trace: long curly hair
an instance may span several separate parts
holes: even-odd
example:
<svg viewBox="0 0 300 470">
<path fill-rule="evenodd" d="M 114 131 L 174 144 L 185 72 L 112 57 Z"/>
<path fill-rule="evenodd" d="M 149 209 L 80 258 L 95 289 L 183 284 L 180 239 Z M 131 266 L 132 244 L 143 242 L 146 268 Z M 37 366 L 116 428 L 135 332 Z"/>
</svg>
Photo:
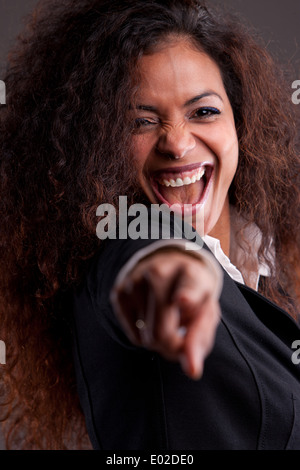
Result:
<svg viewBox="0 0 300 470">
<path fill-rule="evenodd" d="M 6 77 L 7 103 L 0 111 L 0 205 L 1 217 L 0 240 L 0 338 L 6 342 L 7 360 L 0 370 L 1 377 L 0 400 L 8 448 L 45 449 L 88 448 L 89 444 L 77 394 L 73 367 L 69 294 L 82 280 L 90 261 L 97 253 L 101 244 L 96 235 L 96 209 L 103 201 L 118 206 L 119 195 L 127 195 L 129 204 L 143 201 L 144 196 L 139 186 L 130 155 L 131 124 L 127 112 L 138 89 L 137 67 L 140 56 L 153 52 L 159 43 L 171 37 L 186 37 L 215 60 L 219 66 L 234 113 L 240 148 L 239 165 L 230 190 L 230 201 L 249 223 L 255 222 L 262 232 L 261 259 L 272 241 L 277 255 L 271 267 L 273 275 L 261 286 L 263 294 L 296 317 L 298 312 L 300 227 L 299 200 L 299 157 L 296 150 L 296 121 L 288 85 L 263 46 L 241 23 L 209 9 L 199 0 L 45 0 L 34 10 L 9 57 Z"/>
</svg>

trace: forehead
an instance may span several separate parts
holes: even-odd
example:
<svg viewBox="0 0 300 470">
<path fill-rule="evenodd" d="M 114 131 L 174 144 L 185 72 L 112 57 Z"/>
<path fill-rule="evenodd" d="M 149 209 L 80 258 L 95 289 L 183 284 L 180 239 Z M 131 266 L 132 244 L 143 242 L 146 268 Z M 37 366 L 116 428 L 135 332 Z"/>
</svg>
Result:
<svg viewBox="0 0 300 470">
<path fill-rule="evenodd" d="M 204 52 L 198 50 L 189 42 L 183 40 L 171 44 L 167 44 L 161 47 L 156 51 L 141 58 L 139 62 L 139 71 L 140 75 L 138 96 L 143 96 L 147 95 L 148 98 L 157 99 L 168 96 L 171 98 L 176 96 L 188 99 L 192 93 L 198 94 L 209 90 L 224 94 L 225 91 L 220 70 L 217 64 Z"/>
</svg>

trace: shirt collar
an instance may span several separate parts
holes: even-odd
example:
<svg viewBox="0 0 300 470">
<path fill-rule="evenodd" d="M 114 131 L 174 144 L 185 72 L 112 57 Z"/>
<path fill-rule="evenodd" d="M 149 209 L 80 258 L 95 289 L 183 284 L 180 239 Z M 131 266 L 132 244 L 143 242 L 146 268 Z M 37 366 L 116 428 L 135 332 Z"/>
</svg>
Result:
<svg viewBox="0 0 300 470">
<path fill-rule="evenodd" d="M 255 223 L 247 224 L 245 219 L 236 212 L 235 208 L 231 206 L 230 210 L 231 216 L 231 224 L 230 259 L 226 256 L 221 247 L 220 241 L 217 239 L 208 235 L 203 236 L 203 240 L 219 262 L 232 279 L 245 285 L 245 283 L 257 291 L 260 277 L 261 276 L 269 277 L 271 274 L 268 264 L 259 260 L 258 253 L 262 239 L 262 233 Z M 271 246 L 265 257 L 274 263 L 274 252 Z M 242 238 L 241 235 L 240 229 L 242 229 Z"/>
</svg>

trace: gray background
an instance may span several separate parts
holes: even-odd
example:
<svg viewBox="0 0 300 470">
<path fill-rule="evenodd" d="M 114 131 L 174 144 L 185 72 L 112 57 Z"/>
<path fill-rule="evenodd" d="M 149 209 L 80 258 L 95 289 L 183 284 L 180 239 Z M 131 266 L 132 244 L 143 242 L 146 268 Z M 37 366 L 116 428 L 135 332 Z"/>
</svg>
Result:
<svg viewBox="0 0 300 470">
<path fill-rule="evenodd" d="M 285 62 L 291 62 L 295 70 L 295 79 L 300 78 L 300 0 L 207 0 L 207 4 L 222 4 L 226 9 L 239 12 L 242 16 L 245 19 L 261 33 L 269 51 L 281 61 Z M 16 36 L 23 26 L 23 19 L 32 9 L 37 4 L 37 0 L 0 0 L 0 30 L 1 34 L 0 49 L 0 80 L 4 75 L 7 52 L 13 43 Z"/>
<path fill-rule="evenodd" d="M 292 80 L 300 80 L 300 0 L 208 0 L 207 4 L 222 4 L 227 10 L 239 12 L 246 21 L 260 32 L 268 49 L 272 54 L 277 59 L 284 64 L 292 64 L 294 70 Z M 6 66 L 6 59 L 9 48 L 13 45 L 16 37 L 23 27 L 24 22 L 24 18 L 32 9 L 37 4 L 37 0 L 0 0 L 0 79 L 4 78 Z M 5 448 L 0 436 L 0 451 Z"/>
</svg>

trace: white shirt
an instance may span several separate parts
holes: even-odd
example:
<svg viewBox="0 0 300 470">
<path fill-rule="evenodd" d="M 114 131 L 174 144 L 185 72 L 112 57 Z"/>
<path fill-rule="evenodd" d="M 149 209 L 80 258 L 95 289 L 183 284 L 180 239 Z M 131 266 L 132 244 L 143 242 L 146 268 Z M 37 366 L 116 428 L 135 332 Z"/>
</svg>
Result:
<svg viewBox="0 0 300 470">
<path fill-rule="evenodd" d="M 245 285 L 245 281 L 242 273 L 230 260 L 225 254 L 222 249 L 219 240 L 208 235 L 205 235 L 203 240 L 219 262 L 232 279 Z M 258 249 L 256 250 L 258 242 L 255 245 L 251 245 L 253 249 L 250 254 L 251 258 L 250 262 L 248 252 L 248 269 L 244 270 L 244 276 L 247 277 L 247 283 L 257 291 L 260 277 L 261 276 L 270 277 L 270 271 L 269 266 L 264 263 L 259 262 L 258 257 Z M 244 260 L 247 257 L 244 251 L 239 245 L 235 245 L 235 253 L 236 259 Z M 257 236 L 261 240 L 261 234 L 259 230 L 257 233 L 257 228 L 253 227 L 251 233 L 253 236 L 256 230 Z M 254 260 L 254 270 L 250 270 L 249 267 Z"/>
</svg>

